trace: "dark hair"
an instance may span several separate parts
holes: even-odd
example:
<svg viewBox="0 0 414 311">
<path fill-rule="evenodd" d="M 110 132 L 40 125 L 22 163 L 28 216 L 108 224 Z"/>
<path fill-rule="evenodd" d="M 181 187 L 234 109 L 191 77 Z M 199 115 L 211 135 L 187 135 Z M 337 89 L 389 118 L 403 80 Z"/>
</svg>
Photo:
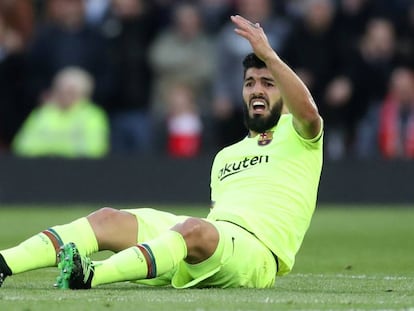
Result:
<svg viewBox="0 0 414 311">
<path fill-rule="evenodd" d="M 266 64 L 253 53 L 249 53 L 244 59 L 242 63 L 244 68 L 244 77 L 248 68 L 257 68 L 259 69 L 267 67 L 266 66 Z"/>
</svg>

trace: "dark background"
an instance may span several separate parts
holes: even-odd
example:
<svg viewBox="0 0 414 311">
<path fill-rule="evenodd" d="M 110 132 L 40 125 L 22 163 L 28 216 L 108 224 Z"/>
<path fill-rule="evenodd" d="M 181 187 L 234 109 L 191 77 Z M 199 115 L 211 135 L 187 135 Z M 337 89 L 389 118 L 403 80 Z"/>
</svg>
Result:
<svg viewBox="0 0 414 311">
<path fill-rule="evenodd" d="M 209 187 L 210 171 L 213 156 L 205 156 L 190 160 L 186 159 L 182 160 L 159 156 L 133 156 L 129 157 L 112 157 L 100 160 L 29 159 L 23 159 L 12 157 L 0 157 L 0 207 L 5 204 L 67 203 L 95 203 L 104 205 L 123 204 L 209 204 L 210 191 Z M 414 163 L 409 161 L 361 160 L 344 160 L 325 163 L 321 179 L 319 194 L 319 203 L 351 204 L 385 204 L 396 203 L 414 205 Z"/>
</svg>

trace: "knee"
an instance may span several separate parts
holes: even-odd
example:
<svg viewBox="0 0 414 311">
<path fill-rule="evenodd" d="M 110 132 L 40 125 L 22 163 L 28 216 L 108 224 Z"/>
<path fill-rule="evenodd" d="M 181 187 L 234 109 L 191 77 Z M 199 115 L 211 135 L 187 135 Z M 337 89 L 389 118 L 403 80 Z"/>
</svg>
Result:
<svg viewBox="0 0 414 311">
<path fill-rule="evenodd" d="M 183 236 L 186 241 L 189 240 L 195 240 L 197 241 L 204 237 L 205 226 L 204 222 L 200 219 L 196 218 L 188 218 L 183 223 L 176 225 L 173 229 L 173 230 L 177 231 Z"/>
<path fill-rule="evenodd" d="M 91 224 L 93 228 L 99 230 L 99 229 L 104 230 L 121 230 L 131 225 L 136 227 L 136 218 L 132 214 L 112 208 L 108 207 L 104 207 L 87 216 L 87 218 Z"/>
<path fill-rule="evenodd" d="M 121 213 L 120 212 L 120 211 L 113 208 L 108 207 L 104 207 L 87 216 L 87 217 L 91 223 L 92 222 L 98 224 L 102 224 L 114 221 L 117 217 L 117 214 Z"/>
<path fill-rule="evenodd" d="M 209 257 L 215 250 L 218 244 L 219 236 L 217 229 L 210 223 L 201 219 L 197 218 L 189 218 L 182 223 L 181 223 L 173 227 L 172 230 L 179 232 L 183 237 L 186 243 L 187 247 L 188 258 L 190 261 L 197 262 L 205 259 Z"/>
<path fill-rule="evenodd" d="M 134 215 L 127 212 L 107 207 L 104 207 L 87 216 L 95 235 L 101 250 L 106 249 L 114 251 L 118 251 L 130 246 L 135 245 L 137 241 L 137 231 L 138 229 L 136 217 Z"/>
</svg>

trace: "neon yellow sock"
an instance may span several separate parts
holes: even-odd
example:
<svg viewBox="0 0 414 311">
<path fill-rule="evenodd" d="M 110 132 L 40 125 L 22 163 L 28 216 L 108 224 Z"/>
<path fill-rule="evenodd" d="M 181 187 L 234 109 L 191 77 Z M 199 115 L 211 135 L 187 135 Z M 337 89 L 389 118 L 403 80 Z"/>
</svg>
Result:
<svg viewBox="0 0 414 311">
<path fill-rule="evenodd" d="M 57 232 L 64 244 L 71 242 L 75 243 L 81 255 L 85 255 L 87 256 L 96 252 L 99 250 L 98 243 L 94 232 L 89 222 L 85 216 L 72 222 L 66 225 L 56 226 L 52 228 Z"/>
<path fill-rule="evenodd" d="M 92 287 L 103 284 L 118 282 L 153 278 L 169 271 L 176 267 L 180 261 L 184 259 L 187 255 L 187 248 L 183 236 L 177 232 L 170 230 L 163 235 L 151 241 L 134 246 L 120 252 L 103 261 L 94 261 L 95 273 L 92 282 Z"/>
<path fill-rule="evenodd" d="M 88 255 L 99 250 L 95 235 L 87 219 L 81 218 L 68 224 L 52 227 L 24 241 L 18 245 L 0 252 L 11 271 L 15 274 L 35 269 L 53 266 L 56 266 L 56 250 L 64 243 L 75 242 L 81 254 Z"/>
</svg>

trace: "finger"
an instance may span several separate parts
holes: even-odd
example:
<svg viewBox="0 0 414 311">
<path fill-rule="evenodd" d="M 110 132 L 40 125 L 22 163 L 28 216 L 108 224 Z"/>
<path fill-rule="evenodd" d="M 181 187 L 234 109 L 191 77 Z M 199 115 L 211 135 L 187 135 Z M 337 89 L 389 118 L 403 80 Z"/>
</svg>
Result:
<svg viewBox="0 0 414 311">
<path fill-rule="evenodd" d="M 239 21 L 244 23 L 248 23 L 251 22 L 247 19 L 239 15 L 234 15 L 233 17 L 232 15 L 232 20 L 237 21 Z"/>
<path fill-rule="evenodd" d="M 231 19 L 232 21 L 237 27 L 242 28 L 243 28 L 243 25 L 240 18 L 238 17 L 240 16 L 231 16 Z"/>
<path fill-rule="evenodd" d="M 249 33 L 246 31 L 239 28 L 236 28 L 234 31 L 239 35 L 247 39 L 249 39 Z"/>
<path fill-rule="evenodd" d="M 236 24 L 238 28 L 243 30 L 246 31 L 253 32 L 257 29 L 261 29 L 261 27 L 259 23 L 254 23 L 238 15 L 234 16 L 231 16 L 231 18 L 234 24 Z"/>
<path fill-rule="evenodd" d="M 255 27 L 255 24 L 239 15 L 234 15 L 236 16 L 231 16 L 231 20 L 238 26 L 241 28 L 254 27 Z"/>
</svg>

